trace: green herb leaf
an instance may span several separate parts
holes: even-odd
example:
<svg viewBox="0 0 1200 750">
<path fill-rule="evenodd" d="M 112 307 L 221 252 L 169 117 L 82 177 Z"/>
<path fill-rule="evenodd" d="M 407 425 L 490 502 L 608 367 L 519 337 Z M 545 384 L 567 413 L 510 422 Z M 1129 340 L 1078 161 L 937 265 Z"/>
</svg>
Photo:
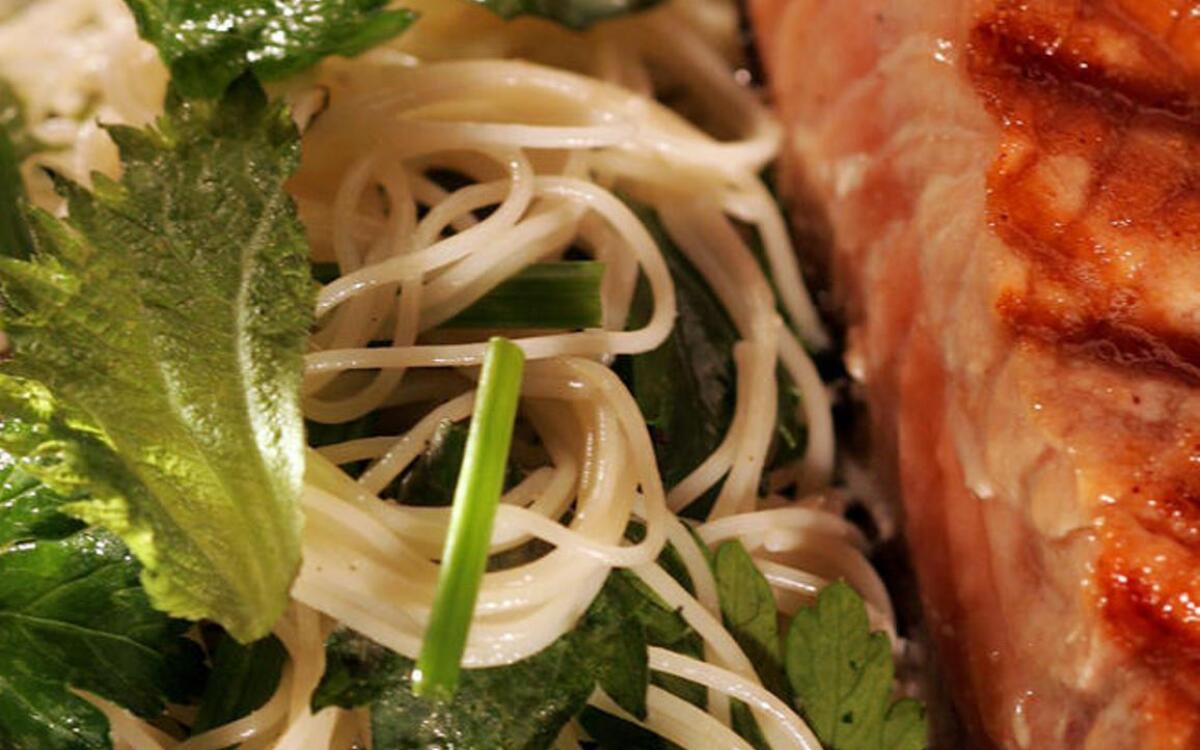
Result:
<svg viewBox="0 0 1200 750">
<path fill-rule="evenodd" d="M 764 471 L 769 471 L 802 457 L 806 448 L 808 431 L 801 412 L 802 402 L 802 394 L 781 365 L 776 374 L 778 393 L 776 429 Z"/>
<path fill-rule="evenodd" d="M 757 750 L 772 750 L 750 708 L 743 701 L 733 700 L 730 705 L 731 723 L 731 728 Z"/>
<path fill-rule="evenodd" d="M 28 257 L 32 244 L 28 228 L 20 208 L 25 198 L 25 191 L 14 146 L 7 133 L 0 128 L 0 255 L 23 258 Z"/>
<path fill-rule="evenodd" d="M 275 80 L 297 74 L 330 55 L 354 56 L 404 31 L 416 17 L 407 10 L 386 10 L 387 0 L 193 0 L 125 0 L 137 22 L 140 35 L 158 48 L 160 56 L 171 70 L 173 85 L 189 96 L 215 97 L 247 70 L 252 70 L 261 80 Z"/>
<path fill-rule="evenodd" d="M 418 506 L 443 506 L 451 504 L 465 453 L 468 429 L 464 424 L 446 420 L 440 424 L 434 433 L 425 452 L 418 458 L 400 480 L 396 499 L 403 504 Z"/>
<path fill-rule="evenodd" d="M 588 705 L 581 713 L 578 718 L 579 723 L 589 736 L 597 745 L 599 750 L 678 750 L 679 746 L 650 731 Z"/>
<path fill-rule="evenodd" d="M 28 126 L 24 104 L 14 87 L 6 81 L 0 79 L 0 131 L 7 135 L 13 147 L 15 156 L 18 163 L 32 155 L 49 147 L 33 135 Z"/>
<path fill-rule="evenodd" d="M 444 699 L 449 698 L 455 687 L 479 588 L 488 561 L 488 549 L 496 511 L 503 488 L 519 397 L 524 358 L 522 350 L 510 341 L 497 337 L 490 340 L 483 363 L 461 469 L 458 477 L 433 605 L 413 680 L 417 694 Z"/>
<path fill-rule="evenodd" d="M 244 646 L 231 637 L 225 635 L 216 648 L 209 680 L 191 729 L 193 735 L 242 718 L 265 704 L 278 688 L 287 654 L 281 642 L 273 635 Z"/>
<path fill-rule="evenodd" d="M 509 667 L 463 671 L 454 698 L 447 703 L 420 697 L 414 693 L 411 678 L 413 662 L 348 631 L 340 631 L 332 637 L 328 647 L 326 678 L 314 696 L 314 710 L 331 704 L 348 708 L 369 705 L 374 746 L 405 750 L 494 747 L 542 750 L 550 747 L 562 726 L 584 707 L 596 681 L 572 641 L 561 639 L 535 656 Z"/>
<path fill-rule="evenodd" d="M 504 18 L 512 18 L 522 15 L 532 15 L 545 17 L 574 29 L 583 29 L 599 21 L 648 9 L 658 4 L 662 0 L 473 0 L 483 5 Z"/>
<path fill-rule="evenodd" d="M 595 261 L 564 261 L 534 264 L 500 283 L 481 298 L 441 325 L 442 328 L 503 329 L 580 329 L 600 327 L 603 323 L 601 288 L 605 265 Z"/>
<path fill-rule="evenodd" d="M 637 613 L 655 602 L 628 600 L 631 590 L 613 573 L 577 626 L 538 654 L 506 667 L 463 671 L 452 700 L 438 701 L 417 696 L 412 689 L 413 662 L 346 630 L 336 632 L 327 645 L 327 670 L 313 700 L 314 710 L 333 705 L 349 708 L 369 706 L 375 746 L 400 750 L 434 748 L 515 748 L 537 750 L 549 748 L 565 724 L 582 711 L 597 683 L 627 710 L 645 706 L 646 675 L 648 659 Z"/>
<path fill-rule="evenodd" d="M 731 540 L 720 545 L 715 554 L 714 571 L 722 614 L 727 628 L 749 658 L 766 687 L 785 701 L 790 702 L 789 690 L 784 672 L 778 609 L 769 584 L 739 541 Z"/>
<path fill-rule="evenodd" d="M 32 242 L 26 222 L 21 210 L 21 205 L 25 198 L 25 189 L 19 168 L 24 159 L 44 147 L 27 130 L 23 106 L 17 94 L 7 82 L 0 81 L 0 256 L 27 257 L 32 250 Z"/>
<path fill-rule="evenodd" d="M 699 274 L 670 239 L 655 213 L 646 207 L 627 201 L 653 235 L 670 271 L 676 289 L 677 317 L 670 337 L 655 350 L 628 358 L 620 367 L 649 427 L 664 484 L 669 488 L 681 481 L 718 447 L 733 417 L 736 375 L 732 352 L 739 334 L 717 298 Z M 630 315 L 629 327 L 642 326 L 651 314 L 652 299 L 647 281 L 640 279 Z"/>
<path fill-rule="evenodd" d="M 59 179 L 71 216 L 64 222 L 36 209 L 31 215 L 37 252 L 30 262 L 0 257 L 4 325 L 15 355 L 1 366 L 0 397 L 9 428 L 0 432 L 0 446 L 40 460 L 21 467 L 63 493 L 90 495 L 67 511 L 120 534 L 143 565 L 142 582 L 156 607 L 179 617 L 216 620 L 243 642 L 263 637 L 283 610 L 300 557 L 298 496 L 304 469 L 304 436 L 298 401 L 303 349 L 313 313 L 306 244 L 294 207 L 282 186 L 298 160 L 298 138 L 285 110 L 268 104 L 258 84 L 244 78 L 218 103 L 195 103 L 169 97 L 167 114 L 154 130 L 109 129 L 122 154 L 124 176 L 119 183 L 97 177 L 95 194 Z"/>
<path fill-rule="evenodd" d="M 84 524 L 78 520 L 63 513 L 61 507 L 69 501 L 17 467 L 15 459 L 6 453 L 0 450 L 0 545 L 0 549 L 15 542 L 33 539 L 58 540 L 82 529 Z"/>
<path fill-rule="evenodd" d="M 0 497 L 0 745 L 8 750 L 90 750 L 110 747 L 107 719 L 88 703 L 69 691 L 69 687 L 90 691 L 148 717 L 160 713 L 167 701 L 185 701 L 204 680 L 201 655 L 196 645 L 182 637 L 188 623 L 170 619 L 153 609 L 138 583 L 138 566 L 120 541 L 101 530 L 79 530 L 63 535 L 68 519 L 57 511 L 66 501 L 13 466 L 11 457 L 4 456 L 9 463 Z"/>
<path fill-rule="evenodd" d="M 639 719 L 647 716 L 646 693 L 650 677 L 647 653 L 647 622 L 656 608 L 630 588 L 628 571 L 614 571 L 607 581 L 602 595 L 597 597 L 586 616 L 587 626 L 576 632 L 575 647 L 588 658 L 597 684 L 618 705 Z"/>
<path fill-rule="evenodd" d="M 923 708 L 912 700 L 892 701 L 894 671 L 888 637 L 879 631 L 871 634 L 864 602 L 846 583 L 836 582 L 822 590 L 815 605 L 800 610 L 793 622 L 787 638 L 786 671 L 804 715 L 823 745 L 831 750 L 922 750 L 928 746 L 926 721 Z"/>
</svg>

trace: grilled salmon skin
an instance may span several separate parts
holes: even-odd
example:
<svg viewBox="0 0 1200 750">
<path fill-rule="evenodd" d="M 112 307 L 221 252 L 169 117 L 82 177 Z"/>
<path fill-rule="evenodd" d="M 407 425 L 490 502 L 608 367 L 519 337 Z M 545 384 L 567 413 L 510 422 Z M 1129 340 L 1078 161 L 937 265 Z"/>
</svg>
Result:
<svg viewBox="0 0 1200 750">
<path fill-rule="evenodd" d="M 1200 749 L 1200 2 L 1177 0 L 751 0 L 749 4 L 776 105 L 789 131 L 789 178 L 825 203 L 834 232 L 832 285 L 862 366 L 882 468 L 897 480 L 930 632 L 959 707 L 981 748 Z"/>
</svg>

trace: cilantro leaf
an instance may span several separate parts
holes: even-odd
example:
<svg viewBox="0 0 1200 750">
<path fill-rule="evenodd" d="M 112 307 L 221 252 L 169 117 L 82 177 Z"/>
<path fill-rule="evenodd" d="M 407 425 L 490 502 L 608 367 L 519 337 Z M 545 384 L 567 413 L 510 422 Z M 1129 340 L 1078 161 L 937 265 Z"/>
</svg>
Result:
<svg viewBox="0 0 1200 750">
<path fill-rule="evenodd" d="M 790 699 L 787 682 L 784 673 L 778 609 L 769 584 L 739 541 L 731 539 L 717 547 L 714 560 L 714 574 L 718 589 L 720 607 L 726 626 L 747 655 L 766 687 L 786 701 Z"/>
<path fill-rule="evenodd" d="M 657 5 L 662 0 L 474 0 L 506 19 L 524 15 L 533 15 L 547 18 L 574 29 L 584 29 L 599 21 L 648 9 Z"/>
<path fill-rule="evenodd" d="M 160 713 L 166 701 L 185 701 L 204 680 L 199 647 L 182 637 L 188 623 L 170 619 L 153 609 L 138 583 L 138 565 L 118 539 L 101 530 L 77 530 L 63 535 L 71 520 L 58 512 L 66 500 L 26 475 L 6 456 L 5 480 L 0 490 L 0 746 L 12 750 L 90 750 L 110 747 L 107 721 L 99 711 L 68 690 L 69 686 L 93 692 L 147 717 Z"/>
<path fill-rule="evenodd" d="M 445 703 L 414 696 L 410 678 L 413 662 L 346 630 L 334 634 L 327 645 L 327 671 L 314 697 L 314 710 L 333 704 L 347 708 L 369 706 L 376 746 L 394 748 L 498 747 L 537 750 L 550 747 L 566 722 L 580 713 L 597 684 L 625 710 L 638 717 L 646 716 L 645 694 L 649 680 L 647 641 L 681 639 L 689 630 L 678 614 L 640 592 L 627 571 L 615 571 L 575 628 L 538 653 L 522 661 L 503 667 L 463 671 L 452 701 Z"/>
<path fill-rule="evenodd" d="M 0 367 L 0 413 L 7 416 L 0 447 L 37 459 L 21 466 L 58 491 L 90 496 L 69 506 L 70 513 L 119 534 L 143 565 L 142 582 L 155 606 L 177 617 L 214 619 L 244 642 L 265 635 L 283 610 L 300 555 L 298 495 L 304 468 L 304 434 L 298 401 L 303 352 L 312 311 L 306 238 L 283 186 L 298 161 L 298 135 L 282 107 L 270 106 L 254 80 L 242 79 L 218 102 L 187 102 L 170 95 L 167 112 L 154 130 L 109 129 L 122 154 L 124 176 L 119 183 L 97 176 L 95 194 L 59 178 L 71 216 L 63 222 L 39 210 L 30 211 L 36 248 L 32 261 L 0 258 L 3 322 L 15 355 Z"/>
<path fill-rule="evenodd" d="M 831 750 L 922 750 L 928 746 L 926 721 L 923 708 L 913 700 L 892 701 L 894 671 L 888 637 L 880 632 L 870 633 L 865 604 L 849 585 L 838 581 L 822 590 L 815 605 L 801 610 L 792 623 L 786 644 L 786 671 L 805 717 L 823 745 Z"/>
<path fill-rule="evenodd" d="M 262 80 L 275 80 L 297 74 L 330 55 L 354 56 L 404 31 L 416 17 L 407 10 L 386 10 L 387 0 L 193 0 L 125 0 L 135 17 L 141 37 L 155 45 L 171 72 L 173 85 L 188 96 L 217 97 L 230 83 L 249 69 Z"/>
</svg>

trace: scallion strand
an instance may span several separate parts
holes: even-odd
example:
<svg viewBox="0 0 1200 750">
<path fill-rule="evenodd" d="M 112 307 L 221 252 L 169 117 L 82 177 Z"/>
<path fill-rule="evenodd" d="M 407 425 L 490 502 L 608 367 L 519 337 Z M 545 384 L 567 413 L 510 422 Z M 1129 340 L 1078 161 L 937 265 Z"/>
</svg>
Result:
<svg viewBox="0 0 1200 750">
<path fill-rule="evenodd" d="M 450 700 L 457 685 L 464 652 L 479 590 L 486 567 L 493 525 L 504 482 L 520 390 L 524 360 L 523 351 L 509 340 L 497 337 L 490 340 L 483 364 L 461 468 L 455 490 L 449 523 L 431 615 L 412 677 L 414 693 L 437 700 Z"/>
</svg>

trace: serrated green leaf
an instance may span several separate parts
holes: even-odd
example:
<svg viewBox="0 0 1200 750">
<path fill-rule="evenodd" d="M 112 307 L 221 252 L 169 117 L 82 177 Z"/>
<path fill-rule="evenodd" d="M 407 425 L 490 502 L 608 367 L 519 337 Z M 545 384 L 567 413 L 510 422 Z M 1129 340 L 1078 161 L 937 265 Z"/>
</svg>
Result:
<svg viewBox="0 0 1200 750">
<path fill-rule="evenodd" d="M 297 74 L 330 55 L 354 56 L 404 31 L 416 17 L 407 10 L 387 10 L 387 0 L 189 0 L 125 0 L 137 22 L 140 35 L 155 46 L 172 73 L 172 82 L 182 92 L 190 96 L 215 97 L 246 71 L 253 71 L 261 80 L 276 80 Z"/>
<path fill-rule="evenodd" d="M 35 539 L 60 539 L 82 529 L 85 524 L 63 512 L 62 506 L 68 504 L 68 500 L 16 466 L 16 459 L 0 450 L 0 548 L 19 541 Z"/>
<path fill-rule="evenodd" d="M 544 17 L 574 29 L 584 29 L 599 21 L 649 9 L 659 4 L 662 0 L 473 0 L 505 18 L 512 18 L 523 15 L 531 15 Z"/>
<path fill-rule="evenodd" d="M 69 687 L 87 690 L 148 717 L 158 714 L 167 702 L 188 700 L 204 680 L 202 657 L 197 646 L 183 637 L 188 623 L 170 619 L 152 608 L 138 583 L 138 566 L 120 540 L 100 530 L 77 530 L 64 536 L 58 509 L 67 501 L 9 465 L 0 502 L 0 550 L 0 746 L 8 750 L 89 750 L 110 748 L 107 719 L 91 705 L 71 692 Z"/>
<path fill-rule="evenodd" d="M 815 605 L 801 609 L 794 619 L 787 638 L 786 671 L 800 707 L 813 730 L 828 750 L 919 750 L 927 746 L 927 732 L 923 712 L 908 701 L 892 702 L 894 670 L 888 637 L 880 632 L 871 633 L 864 602 L 851 587 L 838 581 L 822 590 Z"/>
<path fill-rule="evenodd" d="M 15 355 L 1 367 L 0 396 L 6 404 L 0 446 L 30 458 L 21 468 L 66 494 L 84 493 L 89 500 L 72 504 L 69 512 L 118 533 L 144 566 L 142 582 L 156 606 L 177 617 L 213 619 L 247 642 L 266 634 L 283 609 L 300 560 L 298 495 L 304 468 L 304 433 L 299 407 L 301 357 L 311 319 L 312 297 L 304 232 L 282 186 L 298 162 L 298 136 L 283 108 L 269 105 L 257 83 L 242 79 L 218 102 L 192 102 L 169 95 L 167 113 L 152 130 L 109 129 L 122 154 L 123 176 L 120 183 L 97 177 L 94 194 L 60 179 L 71 217 L 63 222 L 42 211 L 31 211 L 36 253 L 30 262 L 0 257 L 3 321 Z"/>
</svg>

